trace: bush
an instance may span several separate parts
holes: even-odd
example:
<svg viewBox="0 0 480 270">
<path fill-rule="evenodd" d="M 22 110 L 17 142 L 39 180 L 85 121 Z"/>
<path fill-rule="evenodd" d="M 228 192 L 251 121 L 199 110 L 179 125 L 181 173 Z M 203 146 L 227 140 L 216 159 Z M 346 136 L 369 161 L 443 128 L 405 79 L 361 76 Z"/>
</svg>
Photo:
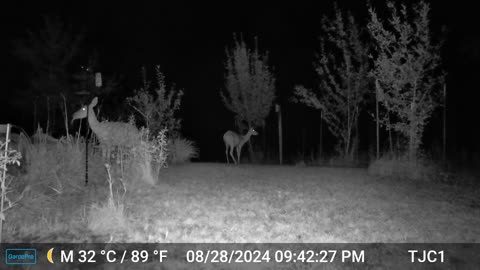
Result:
<svg viewBox="0 0 480 270">
<path fill-rule="evenodd" d="M 172 163 L 180 163 L 187 162 L 194 158 L 198 157 L 198 149 L 195 145 L 193 141 L 188 140 L 184 138 L 179 137 L 169 141 L 168 147 L 169 153 L 169 161 Z"/>
<path fill-rule="evenodd" d="M 14 150 L 21 154 L 20 164 L 9 164 L 10 166 L 7 165 L 10 175 L 20 175 L 21 173 L 25 173 L 28 164 L 27 155 L 28 150 L 32 144 L 28 136 L 23 132 L 19 133 L 10 133 L 9 149 Z M 6 138 L 0 132 L 0 144 L 5 141 Z M 0 151 L 3 151 L 4 147 L 0 145 Z M 3 158 L 3 153 L 0 158 Z"/>
<path fill-rule="evenodd" d="M 415 160 L 409 160 L 407 156 L 408 155 L 396 156 L 385 155 L 379 159 L 372 162 L 368 168 L 368 173 L 371 175 L 383 177 L 392 177 L 401 179 L 405 179 L 429 181 L 436 181 L 441 180 L 442 170 L 440 166 L 430 159 L 423 157 L 419 157 Z"/>
<path fill-rule="evenodd" d="M 130 150 L 125 160 L 124 171 L 127 173 L 126 178 L 132 180 L 140 179 L 144 182 L 152 185 L 156 183 L 161 169 L 167 166 L 166 162 L 168 155 L 167 150 L 166 129 L 161 130 L 155 137 L 151 137 L 148 129 L 142 128 L 141 132 L 140 141 L 134 148 Z M 129 184 L 133 184 L 130 180 Z"/>
<path fill-rule="evenodd" d="M 147 128 L 154 134 L 161 131 L 164 128 L 168 129 L 170 135 L 177 135 L 181 127 L 181 119 L 176 117 L 176 113 L 180 108 L 183 94 L 183 90 L 172 87 L 168 88 L 163 74 L 160 70 L 160 66 L 158 64 L 155 68 L 155 74 L 156 80 L 154 85 L 147 81 L 145 68 L 143 71 L 143 87 L 136 91 L 135 96 L 127 98 L 128 103 L 142 118 Z"/>
</svg>

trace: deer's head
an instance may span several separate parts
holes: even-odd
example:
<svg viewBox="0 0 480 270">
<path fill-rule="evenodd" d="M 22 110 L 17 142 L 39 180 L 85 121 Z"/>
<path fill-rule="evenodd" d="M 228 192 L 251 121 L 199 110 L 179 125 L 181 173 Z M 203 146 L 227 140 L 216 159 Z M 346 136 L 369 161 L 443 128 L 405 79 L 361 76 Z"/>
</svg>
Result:
<svg viewBox="0 0 480 270">
<path fill-rule="evenodd" d="M 254 128 L 250 128 L 248 132 L 250 134 L 255 136 L 259 134 L 258 133 Z"/>
<path fill-rule="evenodd" d="M 87 109 L 88 109 L 86 105 L 84 105 L 77 111 L 72 114 L 72 118 L 71 122 L 73 123 L 74 120 L 78 119 L 82 119 L 87 117 Z M 93 108 L 94 107 L 98 104 L 98 99 L 96 96 L 89 105 L 89 107 Z"/>
</svg>

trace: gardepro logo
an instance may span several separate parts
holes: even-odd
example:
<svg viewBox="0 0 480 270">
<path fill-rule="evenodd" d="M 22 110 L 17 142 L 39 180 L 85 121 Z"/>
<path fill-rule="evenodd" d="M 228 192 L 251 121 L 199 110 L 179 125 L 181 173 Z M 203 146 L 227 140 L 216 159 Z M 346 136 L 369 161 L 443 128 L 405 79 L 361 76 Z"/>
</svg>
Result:
<svg viewBox="0 0 480 270">
<path fill-rule="evenodd" d="M 13 248 L 9 249 L 6 249 L 5 254 L 5 264 L 10 265 L 25 265 L 29 264 L 29 265 L 38 263 L 37 262 L 37 253 L 36 249 L 28 248 Z"/>
</svg>

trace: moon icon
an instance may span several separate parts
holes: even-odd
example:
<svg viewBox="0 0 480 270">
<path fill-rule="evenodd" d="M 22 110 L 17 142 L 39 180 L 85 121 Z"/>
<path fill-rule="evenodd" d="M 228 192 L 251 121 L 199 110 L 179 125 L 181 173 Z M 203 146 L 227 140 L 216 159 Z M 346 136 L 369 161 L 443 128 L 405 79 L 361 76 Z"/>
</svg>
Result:
<svg viewBox="0 0 480 270">
<path fill-rule="evenodd" d="M 54 264 L 52 257 L 52 255 L 54 248 L 52 248 L 48 250 L 47 255 L 47 260 L 52 264 Z"/>
</svg>

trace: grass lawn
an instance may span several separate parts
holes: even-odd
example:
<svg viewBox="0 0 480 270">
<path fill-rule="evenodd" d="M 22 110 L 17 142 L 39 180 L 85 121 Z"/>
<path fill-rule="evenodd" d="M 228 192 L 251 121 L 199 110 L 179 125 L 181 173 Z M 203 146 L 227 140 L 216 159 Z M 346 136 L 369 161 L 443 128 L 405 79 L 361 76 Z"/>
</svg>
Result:
<svg viewBox="0 0 480 270">
<path fill-rule="evenodd" d="M 6 242 L 82 242 L 86 241 L 139 242 L 255 242 L 289 242 L 293 243 L 326 242 L 480 242 L 480 198 L 471 190 L 436 184 L 370 177 L 365 169 L 280 166 L 243 165 L 238 166 L 216 163 L 193 163 L 174 166 L 163 170 L 157 185 L 137 184 L 131 185 L 122 201 L 123 221 L 120 230 L 115 227 L 116 222 L 104 223 L 101 231 L 92 230 L 91 224 L 99 221 L 87 214 L 92 204 L 106 201 L 107 187 L 103 184 L 87 187 L 86 192 L 50 198 L 43 211 L 25 213 L 25 205 L 18 208 L 12 216 L 8 232 L 4 234 Z M 26 223 L 36 220 L 29 228 L 18 229 L 18 220 Z M 23 214 L 21 218 L 13 216 Z"/>
</svg>

